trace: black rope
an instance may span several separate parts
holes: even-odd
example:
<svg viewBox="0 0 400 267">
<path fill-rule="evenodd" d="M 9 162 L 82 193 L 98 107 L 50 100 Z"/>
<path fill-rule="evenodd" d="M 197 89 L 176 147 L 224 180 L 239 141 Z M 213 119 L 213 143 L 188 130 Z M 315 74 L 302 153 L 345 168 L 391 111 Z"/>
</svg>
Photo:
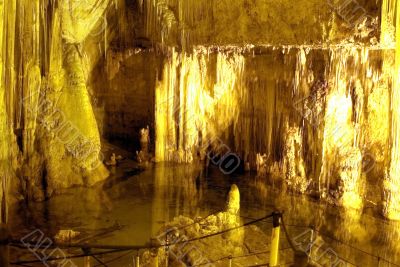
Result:
<svg viewBox="0 0 400 267">
<path fill-rule="evenodd" d="M 69 243 L 68 244 L 60 243 L 53 242 L 49 244 L 38 244 L 34 242 L 26 241 L 23 243 L 19 240 L 12 239 L 9 243 L 12 247 L 13 246 L 20 248 L 31 248 L 28 246 L 33 246 L 36 248 L 47 248 L 51 247 L 62 248 L 84 248 L 107 249 L 117 249 L 128 250 L 130 249 L 135 250 L 146 249 L 157 248 L 150 246 L 133 246 L 129 245 L 127 246 L 104 245 L 85 243 L 84 244 L 80 243 L 73 244 Z M 214 212 L 199 220 L 194 221 L 193 223 L 175 228 L 173 229 L 180 230 L 192 226 L 206 219 L 211 216 L 216 214 L 221 211 L 216 211 L 218 212 Z M 162 245 L 158 247 L 163 247 Z"/>
<path fill-rule="evenodd" d="M 64 248 L 78 248 L 87 249 L 91 248 L 104 249 L 112 249 L 112 251 L 103 252 L 95 253 L 89 253 L 87 254 L 70 256 L 62 258 L 50 258 L 45 261 L 52 261 L 68 259 L 73 258 L 78 258 L 86 256 L 101 255 L 118 252 L 129 250 L 154 249 L 168 246 L 172 246 L 190 242 L 198 241 L 204 239 L 215 236 L 230 232 L 249 225 L 259 222 L 272 217 L 274 214 L 270 214 L 261 218 L 251 221 L 242 225 L 227 229 L 220 232 L 214 233 L 207 235 L 195 238 L 188 240 L 184 240 L 170 244 L 162 244 L 155 246 L 113 246 L 107 245 L 85 244 L 63 244 L 59 243 L 45 244 L 38 245 L 32 242 L 24 242 L 29 245 L 35 246 L 35 248 L 43 247 L 47 248 L 51 247 Z M 36 260 L 32 261 L 20 261 L 11 264 L 28 263 L 37 263 L 44 262 L 41 260 Z M 11 245 L 15 244 L 21 246 L 21 241 L 11 240 Z"/>
<path fill-rule="evenodd" d="M 105 267 L 109 267 L 108 266 L 94 255 L 92 255 L 93 258 L 103 266 Z"/>
<path fill-rule="evenodd" d="M 111 251 L 102 252 L 79 255 L 74 255 L 63 258 L 50 258 L 45 261 L 52 261 L 83 257 L 86 256 L 91 256 L 104 266 L 108 266 L 96 257 L 98 255 L 103 255 L 120 252 L 128 250 L 155 249 L 167 246 L 173 246 L 185 243 L 198 241 L 204 239 L 230 232 L 265 220 L 274 216 L 274 213 L 271 214 L 251 221 L 238 226 L 234 227 L 218 232 L 187 240 L 182 240 L 178 242 L 162 244 L 154 246 L 115 246 L 91 244 L 42 244 L 39 246 L 33 243 L 25 243 L 25 247 L 27 249 L 26 244 L 35 246 L 35 248 L 43 247 L 47 248 L 51 246 L 61 248 L 83 248 L 111 249 Z M 314 230 L 318 233 L 342 244 L 364 253 L 379 260 L 398 266 L 400 265 L 391 262 L 383 258 L 357 248 L 342 241 L 324 234 L 317 230 Z M 282 213 L 279 213 L 284 231 L 290 247 L 281 250 L 291 249 L 296 252 L 301 252 L 307 255 L 307 253 L 297 249 L 289 235 Z M 24 261 L 12 262 L 11 264 L 23 266 L 23 264 L 36 263 L 44 262 L 41 260 L 32 260 L 30 261 Z M 232 259 L 243 257 L 248 257 L 254 255 L 267 253 L 268 251 L 232 257 Z M 11 241 L 11 245 L 21 247 L 22 245 L 19 241 Z M 346 259 L 337 255 L 338 258 L 352 265 L 356 265 Z M 230 258 L 230 255 L 214 261 L 215 262 Z M 120 256 L 108 262 L 113 261 L 130 254 L 130 252 L 125 255 Z M 182 229 L 190 226 L 194 224 L 195 223 L 183 226 L 177 229 Z M 306 226 L 295 226 L 298 227 L 308 228 Z M 266 266 L 264 265 L 255 265 L 258 266 Z M 212 215 L 212 214 L 204 218 L 204 219 Z M 202 220 L 198 220 L 196 223 Z M 195 266 L 201 266 L 200 264 Z"/>
<path fill-rule="evenodd" d="M 368 255 L 379 260 L 386 262 L 395 266 L 400 266 L 400 265 L 392 262 L 378 255 L 373 254 L 369 252 L 363 250 L 347 243 L 329 235 L 321 232 L 321 231 L 318 230 L 313 228 L 313 230 L 321 235 L 341 244 L 349 247 L 363 253 Z M 288 226 L 300 228 L 310 228 L 310 226 L 300 225 L 286 225 Z M 350 262 L 349 263 L 351 264 L 356 266 L 356 265 Z"/>
<path fill-rule="evenodd" d="M 241 258 L 245 258 L 257 255 L 265 254 L 270 252 L 269 250 L 265 250 L 265 251 L 256 252 L 248 254 L 236 256 L 226 256 L 213 261 L 200 264 L 192 266 L 189 267 L 197 267 L 201 266 L 218 262 L 223 260 L 230 259 L 234 260 L 235 259 Z M 281 249 L 278 251 L 284 251 L 292 248 L 288 247 L 286 248 Z"/>
<path fill-rule="evenodd" d="M 14 265 L 28 267 L 32 267 L 32 266 L 24 264 L 12 264 Z"/>
<path fill-rule="evenodd" d="M 288 242 L 293 251 L 299 253 L 303 253 L 308 256 L 307 253 L 298 249 L 297 249 L 292 240 L 289 234 L 285 225 L 284 218 L 283 220 L 283 215 L 281 212 L 281 221 L 282 227 L 286 236 Z"/>
<path fill-rule="evenodd" d="M 105 261 L 105 264 L 111 263 L 115 261 L 125 257 L 133 253 L 133 251 L 127 251 L 129 252 L 125 253 L 124 254 L 119 256 L 107 261 Z M 102 265 L 98 264 L 93 267 L 96 267 L 100 266 Z"/>
<path fill-rule="evenodd" d="M 80 258 L 88 256 L 93 256 L 93 255 L 97 256 L 100 255 L 104 255 L 120 252 L 128 250 L 126 249 L 124 250 L 115 250 L 103 252 L 93 253 L 83 254 L 67 256 L 62 258 L 54 258 L 56 257 L 46 259 L 45 262 L 54 261 L 65 260 L 69 259 Z M 24 261 L 10 262 L 10 264 L 19 265 L 24 264 L 39 263 L 43 263 L 43 260 L 39 260 L 41 259 L 37 260 L 30 260 Z"/>
<path fill-rule="evenodd" d="M 265 266 L 269 266 L 269 263 L 264 263 L 262 264 L 252 265 L 246 267 L 258 267 Z M 292 262 L 288 263 L 284 263 L 276 265 L 276 266 L 280 266 L 293 265 L 294 263 L 295 262 Z"/>
<path fill-rule="evenodd" d="M 89 249 L 93 248 L 94 249 L 117 250 L 137 250 L 142 249 L 148 247 L 142 246 L 138 246 L 128 245 L 124 246 L 108 245 L 93 244 L 87 243 L 56 243 L 58 242 L 50 243 L 38 244 L 34 242 L 28 241 L 23 242 L 25 243 L 21 243 L 21 241 L 17 240 L 11 240 L 9 244 L 11 246 L 20 247 L 22 246 L 28 249 L 32 246 L 36 249 L 41 248 L 72 248 Z"/>
<path fill-rule="evenodd" d="M 281 214 L 281 216 L 282 226 L 286 235 L 288 241 L 293 250 L 296 252 L 304 254 L 307 256 L 310 256 L 304 251 L 296 249 L 294 245 L 286 228 L 283 217 L 283 214 Z M 356 266 L 356 265 L 352 263 L 348 260 L 342 257 L 341 257 L 336 253 L 335 253 L 338 258 L 352 265 Z M 312 261 L 317 263 L 317 262 L 310 257 L 310 258 Z"/>
<path fill-rule="evenodd" d="M 242 224 L 242 225 L 231 228 L 215 233 L 188 240 L 185 241 L 185 240 L 175 243 L 171 244 L 168 245 L 172 246 L 178 244 L 189 242 L 192 242 L 215 236 L 236 230 L 247 226 L 264 220 L 269 218 L 273 217 L 273 214 L 270 214 L 270 215 L 251 221 L 247 223 Z"/>
</svg>

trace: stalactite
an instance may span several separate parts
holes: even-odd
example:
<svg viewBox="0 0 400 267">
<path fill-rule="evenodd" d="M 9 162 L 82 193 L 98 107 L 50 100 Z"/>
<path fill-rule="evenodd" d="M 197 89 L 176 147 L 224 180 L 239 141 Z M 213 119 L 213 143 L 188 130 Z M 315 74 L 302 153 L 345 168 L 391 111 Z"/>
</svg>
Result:
<svg viewBox="0 0 400 267">
<path fill-rule="evenodd" d="M 0 222 L 5 223 L 7 222 L 8 191 L 10 179 L 9 175 L 10 167 L 8 163 L 11 156 L 9 148 L 10 136 L 10 129 L 7 116 L 5 97 L 5 89 L 3 77 L 4 67 L 4 50 L 0 48 L 0 72 L 1 76 L 0 81 L 0 203 L 2 208 L 0 210 Z M 5 5 L 2 0 L 0 3 L 0 44 L 4 44 L 4 33 L 6 25 L 4 22 L 5 15 L 3 14 L 8 11 L 5 9 Z M 7 209 L 3 209 L 4 206 Z"/>
<path fill-rule="evenodd" d="M 207 148 L 211 141 L 221 137 L 224 132 L 237 119 L 238 113 L 237 107 L 242 88 L 239 82 L 244 62 L 242 57 L 238 55 L 229 56 L 222 54 L 217 55 L 216 66 L 216 79 L 209 89 L 206 83 L 209 64 L 204 53 L 196 52 L 190 55 L 177 53 L 173 51 L 171 56 L 164 66 L 163 80 L 158 85 L 156 91 L 156 161 L 170 160 L 180 162 L 191 162 L 195 153 Z"/>
<path fill-rule="evenodd" d="M 91 0 L 87 0 L 84 2 L 77 0 L 63 0 L 58 2 L 61 10 L 62 32 L 63 37 L 67 43 L 82 43 L 90 33 L 91 30 L 95 27 L 99 20 L 103 18 L 104 13 L 110 2 L 109 0 L 103 1 Z"/>
<path fill-rule="evenodd" d="M 184 50 L 189 49 L 194 40 L 196 32 L 200 32 L 199 21 L 211 19 L 213 4 L 207 1 L 177 0 L 146 0 L 145 5 L 145 22 L 146 36 L 155 41 L 174 46 L 179 45 Z"/>
<path fill-rule="evenodd" d="M 382 1 L 381 24 L 381 29 L 380 44 L 383 46 L 392 45 L 395 41 L 395 22 L 396 0 L 384 0 Z"/>
<path fill-rule="evenodd" d="M 325 196 L 330 193 L 330 188 L 339 188 L 339 195 L 336 196 L 345 207 L 360 208 L 362 204 L 361 194 L 362 176 L 362 154 L 357 140 L 360 132 L 359 122 L 354 121 L 353 113 L 358 114 L 363 112 L 362 106 L 358 103 L 353 103 L 349 85 L 345 77 L 353 72 L 357 72 L 357 69 L 352 69 L 349 64 L 349 60 L 353 59 L 356 65 L 359 65 L 358 57 L 359 51 L 351 49 L 350 50 L 332 51 L 331 85 L 333 86 L 327 96 L 324 123 L 324 136 L 322 158 L 323 158 L 321 175 L 320 176 L 320 190 Z M 359 102 L 361 97 L 358 97 Z"/>
<path fill-rule="evenodd" d="M 40 56 L 39 52 L 40 42 L 40 34 L 39 30 L 40 22 L 40 12 L 39 1 L 37 0 L 24 5 L 20 6 L 20 10 L 21 16 L 19 16 L 20 22 L 20 30 L 19 61 L 20 68 L 18 73 L 20 78 L 18 82 L 21 88 L 20 103 L 20 107 L 24 110 L 22 111 L 23 117 L 23 146 L 22 150 L 26 161 L 28 164 L 33 156 L 35 149 L 34 145 L 37 125 L 37 112 L 35 112 L 38 108 L 41 83 Z M 31 169 L 27 171 L 34 173 L 34 169 L 38 166 L 31 166 Z M 28 177 L 31 176 L 27 173 L 23 174 Z"/>
<path fill-rule="evenodd" d="M 363 158 L 371 147 L 378 146 L 385 135 L 378 140 L 368 134 L 377 123 L 385 125 L 385 105 L 377 107 L 365 102 L 377 87 L 376 82 L 380 80 L 382 75 L 380 62 L 375 59 L 379 52 L 367 48 L 341 47 L 325 49 L 290 48 L 285 47 L 278 49 L 264 50 L 275 56 L 251 56 L 253 52 L 244 49 L 213 51 L 206 49 L 195 50 L 192 54 L 173 52 L 165 64 L 163 76 L 157 87 L 156 107 L 156 157 L 158 161 L 171 161 L 186 162 L 186 149 L 190 148 L 194 157 L 195 151 L 202 148 L 195 140 L 201 140 L 206 143 L 210 134 L 222 139 L 228 147 L 254 168 L 263 154 L 263 172 L 280 172 L 280 176 L 293 190 L 307 193 L 318 191 L 321 196 L 349 208 L 361 208 L 364 191 L 365 175 L 363 168 Z M 377 116 L 367 118 L 365 114 L 372 112 Z M 271 62 L 277 62 L 272 69 Z M 258 72 L 265 66 L 265 72 Z"/>
<path fill-rule="evenodd" d="M 384 193 L 384 198 L 383 213 L 387 218 L 395 220 L 400 220 L 400 190 L 399 185 L 400 163 L 400 89 L 400 82 L 399 78 L 400 72 L 400 14 L 399 1 L 396 1 L 397 5 L 396 24 L 396 51 L 395 55 L 394 82 L 391 94 L 391 139 L 390 166 L 383 185 Z"/>
</svg>

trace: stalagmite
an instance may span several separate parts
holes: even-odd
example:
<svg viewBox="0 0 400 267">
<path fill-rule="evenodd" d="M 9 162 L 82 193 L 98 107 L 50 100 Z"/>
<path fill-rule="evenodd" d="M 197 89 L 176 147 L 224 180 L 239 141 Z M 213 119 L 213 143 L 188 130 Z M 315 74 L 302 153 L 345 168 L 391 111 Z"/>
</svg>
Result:
<svg viewBox="0 0 400 267">
<path fill-rule="evenodd" d="M 268 166 L 267 160 L 268 158 L 266 154 L 262 155 L 258 153 L 257 152 L 256 159 L 256 164 L 257 176 L 262 177 L 266 176 L 267 172 Z"/>
<path fill-rule="evenodd" d="M 289 125 L 285 125 L 286 131 L 285 142 L 283 151 L 284 157 L 283 167 L 285 175 L 285 181 L 288 185 L 290 189 L 301 193 L 305 193 L 309 185 L 308 180 L 306 176 L 304 163 L 303 156 L 302 137 L 299 127 L 289 127 Z"/>
<path fill-rule="evenodd" d="M 144 162 L 148 162 L 150 158 L 149 155 L 149 149 L 150 137 L 150 133 L 149 126 L 146 127 L 148 128 L 142 128 L 140 131 L 140 145 L 141 149 L 140 151 L 136 151 L 137 159 L 138 162 L 140 163 Z"/>
<path fill-rule="evenodd" d="M 91 32 L 104 17 L 111 1 L 79 1 L 71 0 L 49 1 L 19 1 L 1 1 L 0 8 L 1 71 L 0 92 L 0 155 L 2 179 L 1 192 L 8 188 L 9 180 L 13 173 L 20 173 L 20 179 L 12 182 L 14 198 L 20 198 L 17 194 L 22 193 L 23 197 L 36 200 L 43 200 L 57 190 L 75 185 L 91 185 L 107 177 L 108 173 L 102 163 L 100 137 L 87 87 L 88 71 L 94 66 L 89 66 L 84 44 Z M 15 190 L 19 185 L 24 190 Z"/>
</svg>

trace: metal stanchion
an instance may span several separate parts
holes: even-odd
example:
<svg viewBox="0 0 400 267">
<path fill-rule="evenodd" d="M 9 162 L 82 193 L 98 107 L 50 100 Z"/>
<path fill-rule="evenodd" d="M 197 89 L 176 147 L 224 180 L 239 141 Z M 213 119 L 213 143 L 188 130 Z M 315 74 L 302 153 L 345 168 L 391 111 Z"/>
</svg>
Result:
<svg viewBox="0 0 400 267">
<path fill-rule="evenodd" d="M 159 265 L 158 248 L 154 248 L 150 250 L 151 254 L 150 252 L 152 259 L 152 265 L 150 266 L 158 267 Z M 156 239 L 151 239 L 151 243 L 153 247 L 157 246 L 157 242 Z"/>
<path fill-rule="evenodd" d="M 169 243 L 168 238 L 166 234 L 166 240 L 165 255 L 165 267 L 168 267 L 169 257 L 169 248 L 168 241 Z"/>
<path fill-rule="evenodd" d="M 84 256 L 84 267 L 91 267 L 91 257 L 89 256 Z"/>
<path fill-rule="evenodd" d="M 280 233 L 280 226 L 281 214 L 277 212 L 273 212 L 273 226 L 271 240 L 270 257 L 269 266 L 277 266 L 278 264 L 279 243 Z"/>
<path fill-rule="evenodd" d="M 140 255 L 136 256 L 136 260 L 135 267 L 140 267 L 140 257 L 139 256 Z"/>
</svg>

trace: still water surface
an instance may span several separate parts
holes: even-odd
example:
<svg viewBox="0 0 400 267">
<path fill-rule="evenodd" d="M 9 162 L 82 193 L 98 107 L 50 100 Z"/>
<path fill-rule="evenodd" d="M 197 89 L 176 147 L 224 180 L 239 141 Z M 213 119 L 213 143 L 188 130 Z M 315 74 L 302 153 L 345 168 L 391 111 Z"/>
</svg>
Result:
<svg viewBox="0 0 400 267">
<path fill-rule="evenodd" d="M 10 217 L 10 227 L 14 237 L 19 238 L 38 228 L 48 237 L 52 239 L 59 229 L 71 229 L 81 233 L 77 240 L 84 239 L 91 243 L 113 245 L 144 245 L 157 235 L 161 227 L 176 216 L 183 215 L 190 217 L 205 216 L 224 209 L 226 204 L 226 196 L 232 183 L 238 184 L 241 196 L 241 215 L 245 221 L 264 216 L 275 210 L 284 211 L 284 219 L 291 237 L 295 239 L 301 234 L 310 232 L 310 225 L 319 231 L 313 233 L 318 242 L 314 247 L 314 255 L 323 257 L 324 252 L 330 251 L 358 266 L 393 266 L 383 260 L 383 258 L 400 265 L 400 224 L 383 220 L 376 211 L 373 205 L 366 206 L 361 214 L 355 214 L 304 196 L 292 195 L 271 184 L 264 179 L 256 178 L 254 174 L 224 176 L 218 169 L 203 170 L 200 166 L 188 165 L 157 164 L 137 173 L 129 164 L 123 164 L 113 171 L 115 178 L 96 188 L 74 188 L 45 202 L 19 206 Z M 18 260 L 36 259 L 32 254 L 25 250 L 11 249 L 11 260 Z M 106 265 L 108 266 L 132 266 L 132 254 Z M 270 222 L 257 224 L 269 235 L 271 227 Z M 282 246 L 287 243 L 282 233 Z M 316 246 L 323 244 L 319 253 Z M 82 266 L 81 260 L 76 260 L 77 265 Z M 30 264 L 30 266 L 43 266 L 43 264 Z M 372 255 L 381 256 L 380 260 Z"/>
</svg>

